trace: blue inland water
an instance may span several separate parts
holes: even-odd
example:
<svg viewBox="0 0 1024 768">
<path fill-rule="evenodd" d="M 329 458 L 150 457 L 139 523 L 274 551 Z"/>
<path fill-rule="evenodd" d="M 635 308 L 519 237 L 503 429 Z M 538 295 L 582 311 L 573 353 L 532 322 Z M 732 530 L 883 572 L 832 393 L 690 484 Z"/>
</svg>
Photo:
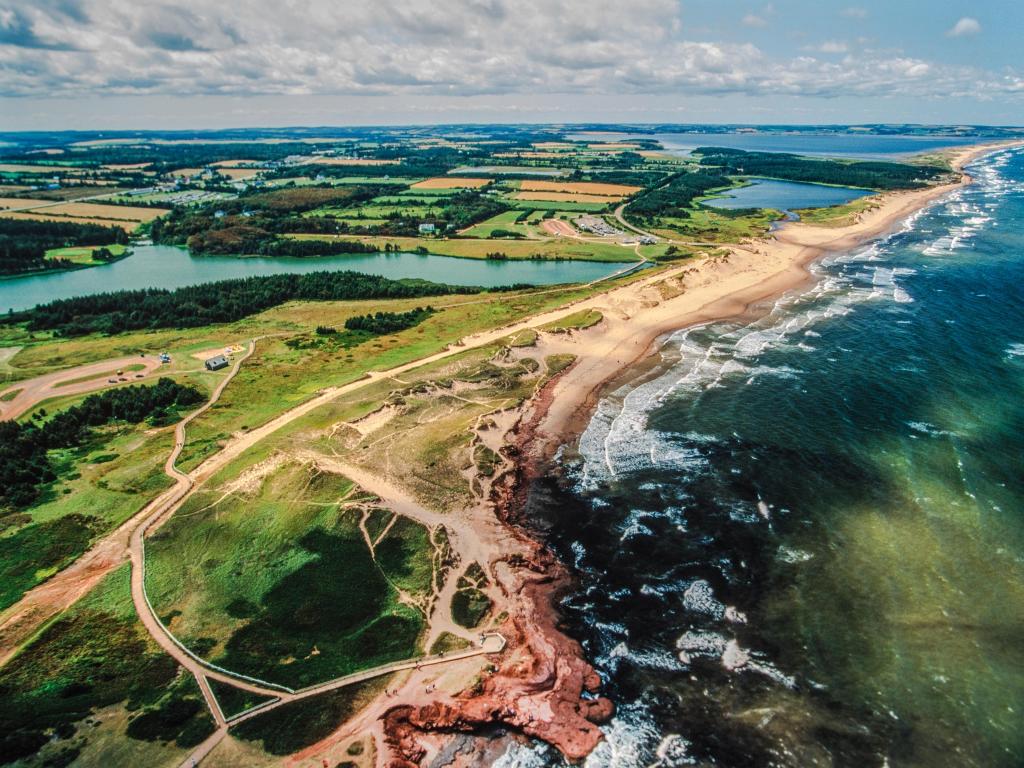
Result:
<svg viewBox="0 0 1024 768">
<path fill-rule="evenodd" d="M 886 240 L 817 263 L 814 286 L 782 297 L 745 321 L 718 322 L 677 332 L 662 344 L 661 363 L 605 397 L 560 476 L 535 486 L 530 506 L 556 551 L 577 572 L 578 588 L 562 602 L 570 633 L 580 640 L 619 709 L 586 768 L 665 766 L 854 766 L 904 768 L 1018 768 L 1024 758 L 1024 239 L 1024 153 L 1002 151 L 970 167 L 977 183 L 931 205 Z M 518 746 L 505 753 L 500 766 L 557 765 L 561 761 L 541 746 Z"/>
<path fill-rule="evenodd" d="M 569 135 L 569 139 L 592 141 L 614 141 L 645 138 L 658 140 L 666 150 L 688 153 L 698 147 L 724 147 L 752 151 L 781 152 L 812 156 L 842 157 L 897 160 L 908 155 L 937 150 L 947 147 L 978 143 L 977 138 L 909 136 L 884 136 L 853 133 L 831 134 L 799 133 L 734 133 L 664 133 L 644 134 L 610 133 L 598 136 L 585 134 Z"/>
<path fill-rule="evenodd" d="M 703 201 L 703 205 L 715 208 L 729 209 L 766 208 L 786 211 L 803 208 L 825 207 L 839 205 L 874 193 L 870 190 L 836 186 L 765 179 L 752 179 L 750 185 L 727 191 L 726 196 Z"/>
<path fill-rule="evenodd" d="M 407 253 L 350 254 L 309 258 L 204 256 L 191 256 L 185 248 L 155 245 L 135 245 L 131 256 L 108 265 L 64 272 L 34 275 L 0 280 L 0 311 L 27 309 L 53 300 L 112 291 L 151 288 L 173 288 L 228 279 L 273 274 L 349 270 L 392 278 L 417 278 L 452 284 L 491 287 L 521 283 L 541 285 L 591 281 L 623 269 L 625 264 L 576 261 L 511 260 L 505 261 L 467 259 Z"/>
</svg>

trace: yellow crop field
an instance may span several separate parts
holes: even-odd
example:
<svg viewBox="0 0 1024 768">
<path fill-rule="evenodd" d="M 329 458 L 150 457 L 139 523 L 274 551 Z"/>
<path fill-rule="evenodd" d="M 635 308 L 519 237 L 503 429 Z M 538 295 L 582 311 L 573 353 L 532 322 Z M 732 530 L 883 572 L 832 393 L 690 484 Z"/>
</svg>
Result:
<svg viewBox="0 0 1024 768">
<path fill-rule="evenodd" d="M 519 192 L 513 196 L 514 199 L 523 200 L 563 202 L 596 203 L 609 203 L 616 202 L 622 199 L 622 196 L 611 196 L 554 192 Z"/>
<path fill-rule="evenodd" d="M 213 162 L 211 165 L 215 167 L 226 167 L 230 168 L 234 167 L 238 167 L 246 165 L 258 165 L 261 161 L 253 159 L 233 159 L 231 160 L 225 160 Z"/>
<path fill-rule="evenodd" d="M 20 164 L 0 164 L 0 172 L 13 173 L 31 173 L 43 175 L 54 176 L 74 174 L 80 174 L 90 169 L 79 167 L 40 165 Z"/>
<path fill-rule="evenodd" d="M 202 173 L 203 169 L 201 168 L 179 168 L 170 172 L 170 175 L 174 177 L 190 177 Z"/>
<path fill-rule="evenodd" d="M 437 177 L 418 182 L 410 186 L 411 189 L 446 189 L 469 188 L 479 188 L 491 183 L 494 179 L 480 178 L 446 177 Z"/>
<path fill-rule="evenodd" d="M 51 204 L 55 201 L 37 199 L 23 198 L 6 198 L 0 197 L 0 209 L 11 209 L 32 208 Z"/>
<path fill-rule="evenodd" d="M 629 185 L 591 182 L 567 182 L 532 180 L 521 181 L 520 189 L 524 191 L 562 192 L 606 196 L 625 196 L 640 191 L 641 187 Z"/>
<path fill-rule="evenodd" d="M 45 213 L 49 215 L 60 215 L 85 218 L 98 218 L 140 222 L 148 222 L 171 211 L 168 209 L 114 205 L 107 205 L 96 203 L 88 203 L 72 202 L 52 206 L 45 209 Z"/>
<path fill-rule="evenodd" d="M 606 142 L 608 143 L 593 143 L 588 145 L 588 148 L 592 150 L 605 151 L 617 151 L 615 152 L 639 149 L 639 145 L 630 143 Z"/>
<path fill-rule="evenodd" d="M 95 224 L 108 227 L 115 226 L 131 232 L 138 226 L 139 222 L 134 220 L 123 220 L 104 218 L 89 218 L 64 215 L 55 215 L 47 213 L 50 209 L 44 208 L 34 212 L 28 211 L 22 212 L 0 211 L 0 218 L 24 220 L 29 221 L 53 221 L 83 224 Z"/>
<path fill-rule="evenodd" d="M 400 162 L 396 159 L 359 158 L 343 157 L 317 157 L 310 162 L 311 165 L 344 166 L 375 166 L 395 164 Z"/>
<path fill-rule="evenodd" d="M 221 167 L 217 169 L 218 173 L 234 181 L 253 177 L 258 174 L 258 169 L 248 168 L 231 168 Z"/>
<path fill-rule="evenodd" d="M 103 169 L 116 171 L 133 170 L 138 170 L 148 166 L 152 163 L 144 162 L 146 163 L 134 163 L 112 164 L 106 164 L 102 166 Z"/>
</svg>

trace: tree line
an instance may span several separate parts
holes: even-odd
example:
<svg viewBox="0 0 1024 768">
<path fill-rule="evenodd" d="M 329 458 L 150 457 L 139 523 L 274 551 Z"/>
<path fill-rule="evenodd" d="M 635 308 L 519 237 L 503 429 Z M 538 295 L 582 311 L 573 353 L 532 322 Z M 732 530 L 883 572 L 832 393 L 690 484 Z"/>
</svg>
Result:
<svg viewBox="0 0 1024 768">
<path fill-rule="evenodd" d="M 73 246 L 109 245 L 128 242 L 128 236 L 122 228 L 90 224 L 50 221 L 35 221 L 16 219 L 0 219 L 0 274 L 14 274 L 51 269 L 64 269 L 74 266 L 72 262 L 62 259 L 46 259 L 46 252 L 50 249 Z"/>
<path fill-rule="evenodd" d="M 391 312 L 383 312 L 371 313 L 350 317 L 344 323 L 346 330 L 367 332 L 376 335 L 392 334 L 416 326 L 435 313 L 435 309 L 429 305 L 425 307 L 418 307 L 413 310 L 399 313 Z"/>
<path fill-rule="evenodd" d="M 133 385 L 88 396 L 79 404 L 59 413 L 41 425 L 30 422 L 0 421 L 0 509 L 22 509 L 37 501 L 43 486 L 57 478 L 48 450 L 81 446 L 90 439 L 93 428 L 114 422 L 139 423 L 147 419 L 163 424 L 175 409 L 198 404 L 206 398 L 194 387 L 180 384 L 168 378 L 160 378 L 154 386 Z"/>
<path fill-rule="evenodd" d="M 701 164 L 719 167 L 723 173 L 735 175 L 760 176 L 803 182 L 814 182 L 882 190 L 918 188 L 945 177 L 949 172 L 941 167 L 879 161 L 844 161 L 803 157 L 784 153 L 750 152 L 736 149 L 701 147 L 694 151 L 701 156 Z"/>
<path fill-rule="evenodd" d="M 681 172 L 671 175 L 663 185 L 646 191 L 638 195 L 625 209 L 629 216 L 646 219 L 662 216 L 684 217 L 688 215 L 686 210 L 695 198 L 705 194 L 712 189 L 731 186 L 731 180 L 717 171 L 708 169 L 702 169 L 692 172 Z"/>
<path fill-rule="evenodd" d="M 174 289 L 152 289 L 121 291 L 53 301 L 30 310 L 8 316 L 15 321 L 27 321 L 29 330 L 52 330 L 63 336 L 76 336 L 97 332 L 109 334 L 142 329 L 195 327 L 215 323 L 231 322 L 292 300 L 321 301 L 411 298 L 481 292 L 479 287 L 454 286 L 413 279 L 396 280 L 348 271 L 260 276 L 220 281 Z M 531 287 L 518 284 L 515 288 Z"/>
</svg>

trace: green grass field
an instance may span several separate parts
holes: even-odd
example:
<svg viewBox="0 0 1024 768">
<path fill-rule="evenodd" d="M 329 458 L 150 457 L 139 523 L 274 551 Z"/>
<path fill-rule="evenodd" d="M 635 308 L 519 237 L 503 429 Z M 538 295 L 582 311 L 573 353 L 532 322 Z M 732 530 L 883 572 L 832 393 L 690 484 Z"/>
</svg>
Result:
<svg viewBox="0 0 1024 768">
<path fill-rule="evenodd" d="M 550 210 L 578 212 L 598 212 L 606 210 L 608 206 L 603 203 L 583 203 L 564 201 L 549 201 L 516 199 L 509 197 L 502 201 L 520 211 L 525 210 L 532 210 L 546 211 Z"/>
<path fill-rule="evenodd" d="M 501 213 L 485 221 L 475 225 L 462 233 L 465 237 L 482 238 L 489 238 L 495 230 L 502 230 L 520 233 L 525 237 L 537 236 L 537 231 L 534 227 L 524 223 L 517 223 L 517 219 L 522 215 L 523 210 L 509 210 Z"/>
<path fill-rule="evenodd" d="M 272 468 L 265 478 L 246 473 L 226 482 L 212 482 L 193 496 L 151 540 L 147 548 L 147 584 L 153 604 L 175 634 L 194 651 L 226 668 L 294 687 L 305 686 L 380 664 L 416 655 L 425 615 L 411 604 L 426 600 L 432 581 L 433 546 L 425 529 L 412 521 L 398 520 L 371 553 L 358 525 L 368 499 L 353 496 L 352 483 L 341 477 L 292 461 Z"/>
<path fill-rule="evenodd" d="M 608 262 L 636 262 L 636 256 L 632 247 L 626 247 L 613 243 L 579 241 L 568 238 L 559 238 L 544 240 L 477 239 L 465 238 L 435 239 L 405 237 L 363 236 L 359 237 L 341 236 L 341 239 L 355 239 L 375 245 L 383 251 L 389 244 L 393 249 L 412 252 L 419 248 L 426 248 L 429 253 L 462 258 L 485 259 L 489 253 L 502 253 L 510 259 L 529 259 L 536 258 L 550 260 L 560 259 Z M 329 240 L 340 238 L 330 235 L 297 234 L 288 236 L 305 240 Z"/>
<path fill-rule="evenodd" d="M 177 766 L 214 728 L 193 677 L 187 674 L 151 640 L 135 615 L 129 591 L 129 570 L 127 564 L 112 572 L 90 593 L 50 624 L 0 671 L 0 751 L 6 764 L 22 756 L 32 758 L 18 765 L 51 766 L 74 764 L 85 766 L 122 765 Z"/>
<path fill-rule="evenodd" d="M 46 252 L 46 259 L 63 259 L 79 266 L 99 266 L 109 262 L 93 259 L 93 253 L 100 248 L 106 248 L 115 258 L 124 256 L 127 250 L 127 246 L 120 244 L 113 244 L 106 246 L 79 246 L 51 249 Z"/>
</svg>

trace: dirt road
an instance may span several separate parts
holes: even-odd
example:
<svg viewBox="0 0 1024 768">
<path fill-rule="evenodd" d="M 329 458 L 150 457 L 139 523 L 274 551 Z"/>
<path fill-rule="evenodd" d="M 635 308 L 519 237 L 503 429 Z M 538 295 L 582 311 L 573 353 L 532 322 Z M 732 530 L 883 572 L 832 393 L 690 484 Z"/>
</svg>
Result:
<svg viewBox="0 0 1024 768">
<path fill-rule="evenodd" d="M 46 399 L 61 396 L 82 394 L 131 382 L 139 382 L 139 373 L 143 378 L 160 368 L 161 364 L 157 356 L 143 355 L 112 359 L 86 365 L 17 382 L 0 391 L 0 420 L 13 420 L 27 412 Z M 14 398 L 3 402 L 2 397 L 16 392 Z M 128 369 L 134 365 L 142 365 L 144 369 L 133 371 Z M 125 371 L 121 376 L 116 375 L 117 370 Z M 109 379 L 118 379 L 113 384 Z"/>
</svg>

